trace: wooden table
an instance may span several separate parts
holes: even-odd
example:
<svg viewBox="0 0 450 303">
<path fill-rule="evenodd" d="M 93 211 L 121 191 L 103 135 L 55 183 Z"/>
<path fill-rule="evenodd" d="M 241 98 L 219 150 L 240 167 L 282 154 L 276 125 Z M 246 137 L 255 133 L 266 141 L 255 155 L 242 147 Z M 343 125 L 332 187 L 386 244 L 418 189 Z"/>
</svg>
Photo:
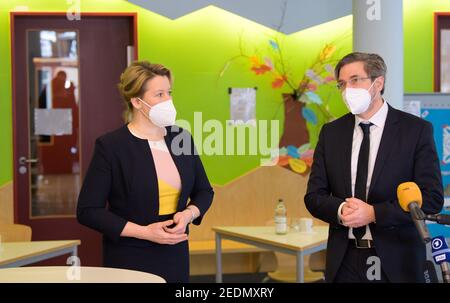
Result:
<svg viewBox="0 0 450 303">
<path fill-rule="evenodd" d="M 73 256 L 77 256 L 77 247 L 82 242 L 79 240 L 61 240 L 59 241 L 39 241 L 17 242 L 4 242 L 0 243 L 0 268 L 7 268 L 23 266 L 66 254 L 70 254 Z"/>
<path fill-rule="evenodd" d="M 290 232 L 285 235 L 276 235 L 274 226 L 217 226 L 212 228 L 216 235 L 216 282 L 222 283 L 222 239 L 227 239 L 252 245 L 262 248 L 288 254 L 296 255 L 296 282 L 304 283 L 304 256 L 326 249 L 328 234 L 328 226 L 315 226 L 311 232 Z"/>
<path fill-rule="evenodd" d="M 165 283 L 164 279 L 156 275 L 138 271 L 112 268 L 73 266 L 52 266 L 48 267 L 24 267 L 0 269 L 0 283 Z"/>
</svg>

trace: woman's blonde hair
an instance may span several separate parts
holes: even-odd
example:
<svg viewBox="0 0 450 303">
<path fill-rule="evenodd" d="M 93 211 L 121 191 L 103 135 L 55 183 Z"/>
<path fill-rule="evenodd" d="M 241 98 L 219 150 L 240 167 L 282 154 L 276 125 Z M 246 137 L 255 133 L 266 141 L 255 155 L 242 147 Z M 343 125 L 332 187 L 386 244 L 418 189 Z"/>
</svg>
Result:
<svg viewBox="0 0 450 303">
<path fill-rule="evenodd" d="M 172 83 L 172 78 L 170 70 L 161 64 L 152 64 L 147 61 L 135 61 L 123 71 L 120 77 L 120 81 L 118 84 L 118 88 L 124 100 L 126 108 L 124 114 L 124 119 L 126 122 L 130 121 L 133 110 L 133 106 L 131 102 L 131 98 L 139 97 L 142 98 L 146 88 L 145 87 L 147 81 L 157 76 L 166 76 Z"/>
</svg>

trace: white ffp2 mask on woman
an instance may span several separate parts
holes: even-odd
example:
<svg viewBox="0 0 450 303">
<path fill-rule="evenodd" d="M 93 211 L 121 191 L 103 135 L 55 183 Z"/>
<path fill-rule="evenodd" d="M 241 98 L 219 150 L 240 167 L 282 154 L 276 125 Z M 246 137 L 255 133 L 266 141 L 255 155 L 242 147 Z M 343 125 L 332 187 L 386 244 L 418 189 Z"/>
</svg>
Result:
<svg viewBox="0 0 450 303">
<path fill-rule="evenodd" d="M 151 106 L 144 101 L 140 98 L 137 99 L 141 100 L 146 106 L 148 106 L 150 109 L 148 116 L 149 120 L 154 124 L 159 127 L 163 127 L 170 126 L 174 125 L 176 120 L 176 115 L 177 113 L 173 103 L 172 99 L 159 103 L 155 105 Z"/>
</svg>

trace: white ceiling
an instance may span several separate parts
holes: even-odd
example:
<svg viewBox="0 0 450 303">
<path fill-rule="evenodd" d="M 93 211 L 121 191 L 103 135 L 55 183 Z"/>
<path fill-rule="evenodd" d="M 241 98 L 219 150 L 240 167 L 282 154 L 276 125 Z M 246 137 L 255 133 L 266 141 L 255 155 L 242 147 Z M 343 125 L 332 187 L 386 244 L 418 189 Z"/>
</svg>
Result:
<svg viewBox="0 0 450 303">
<path fill-rule="evenodd" d="M 352 13 L 352 0 L 127 0 L 127 1 L 146 9 L 169 18 L 175 19 L 210 5 L 213 5 L 281 32 L 289 34 L 326 22 L 348 15 Z"/>
</svg>

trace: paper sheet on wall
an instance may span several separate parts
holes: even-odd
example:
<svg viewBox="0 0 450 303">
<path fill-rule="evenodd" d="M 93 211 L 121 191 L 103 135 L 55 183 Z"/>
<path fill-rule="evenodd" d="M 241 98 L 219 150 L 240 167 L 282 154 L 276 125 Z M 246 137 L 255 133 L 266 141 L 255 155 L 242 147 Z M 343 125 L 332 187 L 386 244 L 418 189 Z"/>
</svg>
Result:
<svg viewBox="0 0 450 303">
<path fill-rule="evenodd" d="M 34 115 L 35 135 L 54 135 L 58 136 L 65 135 L 72 135 L 72 109 L 34 109 Z"/>
<path fill-rule="evenodd" d="M 450 29 L 440 29 L 441 37 L 441 56 L 440 60 L 441 64 L 441 73 L 440 77 L 441 82 L 440 84 L 441 92 L 446 93 L 450 92 Z"/>
<path fill-rule="evenodd" d="M 421 117 L 421 101 L 416 100 L 406 101 L 405 99 L 404 104 L 404 111 L 414 115 L 418 117 Z"/>
<path fill-rule="evenodd" d="M 230 119 L 229 124 L 234 125 L 243 124 L 256 125 L 256 115 L 255 111 L 256 103 L 256 88 L 232 88 L 230 94 Z"/>
</svg>

